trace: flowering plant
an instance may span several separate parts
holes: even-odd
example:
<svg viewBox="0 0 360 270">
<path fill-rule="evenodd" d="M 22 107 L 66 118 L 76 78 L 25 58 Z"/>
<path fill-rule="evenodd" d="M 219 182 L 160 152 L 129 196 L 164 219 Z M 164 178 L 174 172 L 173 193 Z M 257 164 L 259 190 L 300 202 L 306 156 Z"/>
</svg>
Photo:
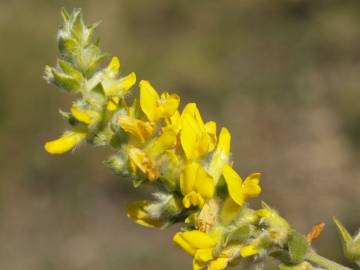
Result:
<svg viewBox="0 0 360 270">
<path fill-rule="evenodd" d="M 263 202 L 261 209 L 253 209 L 246 202 L 250 199 L 256 197 L 261 193 L 260 180 L 260 173 L 253 173 L 243 179 L 234 169 L 230 149 L 231 135 L 228 129 L 223 127 L 217 133 L 217 124 L 213 121 L 204 121 L 195 103 L 186 104 L 181 111 L 180 106 L 180 97 L 173 93 L 165 92 L 159 93 L 148 80 L 140 80 L 138 94 L 131 90 L 136 84 L 135 72 L 125 76 L 120 76 L 120 60 L 114 56 L 106 67 L 102 67 L 101 63 L 107 56 L 99 49 L 99 43 L 94 37 L 94 31 L 99 24 L 86 25 L 78 8 L 70 13 L 62 9 L 63 24 L 58 33 L 57 38 L 60 55 L 55 67 L 46 66 L 44 78 L 50 83 L 79 97 L 72 105 L 69 112 L 60 112 L 71 127 L 59 138 L 45 143 L 45 150 L 52 154 L 61 154 L 74 149 L 83 142 L 98 146 L 110 146 L 115 153 L 103 163 L 119 174 L 131 179 L 135 188 L 145 184 L 152 184 L 159 190 L 153 194 L 153 200 L 136 201 L 129 204 L 127 214 L 135 222 L 146 227 L 166 228 L 176 223 L 184 224 L 180 232 L 174 234 L 173 242 L 193 257 L 193 269 L 221 270 L 242 263 L 249 268 L 254 266 L 259 267 L 266 256 L 271 256 L 279 260 L 279 269 L 309 270 L 314 269 L 351 269 L 319 256 L 310 244 L 321 232 L 323 225 L 318 225 L 306 236 L 299 233 L 275 210 Z M 334 219 L 342 238 L 345 256 L 360 266 L 360 232 L 353 238 L 338 220 Z"/>
</svg>

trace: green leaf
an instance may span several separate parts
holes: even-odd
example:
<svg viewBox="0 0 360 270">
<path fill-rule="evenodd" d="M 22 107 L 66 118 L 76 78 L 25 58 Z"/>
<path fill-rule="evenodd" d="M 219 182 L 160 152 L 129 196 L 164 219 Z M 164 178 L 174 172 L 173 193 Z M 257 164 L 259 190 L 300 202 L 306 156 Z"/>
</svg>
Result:
<svg viewBox="0 0 360 270">
<path fill-rule="evenodd" d="M 292 231 L 289 236 L 288 241 L 288 247 L 290 256 L 292 263 L 299 263 L 303 261 L 305 256 L 308 252 L 310 248 L 310 246 L 308 240 L 301 234 L 295 231 Z"/>
</svg>

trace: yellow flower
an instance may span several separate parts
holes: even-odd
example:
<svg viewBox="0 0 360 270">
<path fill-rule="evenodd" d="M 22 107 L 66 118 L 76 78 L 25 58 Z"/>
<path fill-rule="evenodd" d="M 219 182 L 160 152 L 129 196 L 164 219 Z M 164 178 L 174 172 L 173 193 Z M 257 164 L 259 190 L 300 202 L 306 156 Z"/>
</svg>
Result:
<svg viewBox="0 0 360 270">
<path fill-rule="evenodd" d="M 243 181 L 240 176 L 236 173 L 230 165 L 226 165 L 223 170 L 223 175 L 227 184 L 228 189 L 230 197 L 240 206 L 242 206 L 247 198 L 255 197 L 259 195 L 261 191 L 261 188 L 259 184 L 260 178 L 260 173 L 255 173 L 250 175 Z"/>
<path fill-rule="evenodd" d="M 218 143 L 218 144 L 215 151 L 209 166 L 209 172 L 213 177 L 216 184 L 222 173 L 224 166 L 229 162 L 230 150 L 231 139 L 231 135 L 228 129 L 226 128 L 222 128 L 220 132 Z"/>
<path fill-rule="evenodd" d="M 127 216 L 132 219 L 138 224 L 147 227 L 161 227 L 165 224 L 162 221 L 155 219 L 149 215 L 145 208 L 149 206 L 149 202 L 145 200 L 142 201 L 137 201 L 129 203 L 127 210 Z"/>
<path fill-rule="evenodd" d="M 215 148 L 216 142 L 216 123 L 212 121 L 205 124 L 204 123 L 199 112 L 195 103 L 187 104 L 182 113 L 181 118 L 181 129 L 180 138 L 181 142 L 185 155 L 188 160 L 194 160 L 200 158 L 204 155 L 210 152 Z"/>
<path fill-rule="evenodd" d="M 184 196 L 183 201 L 184 206 L 188 209 L 191 205 L 196 206 L 202 206 L 205 202 L 205 200 L 212 198 L 214 194 L 214 183 L 213 179 L 198 162 L 190 162 L 185 165 L 182 171 L 180 177 L 180 185 L 181 191 Z"/>
<path fill-rule="evenodd" d="M 156 91 L 148 81 L 142 80 L 139 85 L 140 87 L 140 105 L 142 110 L 147 117 L 149 121 L 154 122 L 160 119 L 164 118 L 168 118 L 172 116 L 176 112 L 180 102 L 180 98 L 178 95 L 165 92 L 159 96 Z"/>
<path fill-rule="evenodd" d="M 186 252 L 192 256 L 194 256 L 198 250 L 205 249 L 207 249 L 215 247 L 217 243 L 216 242 L 210 235 L 205 233 L 197 230 L 193 230 L 191 231 L 179 232 L 174 236 L 173 241 L 178 245 L 183 248 Z"/>
<path fill-rule="evenodd" d="M 126 76 L 119 79 L 115 79 L 118 74 L 120 69 L 120 61 L 118 57 L 113 57 L 110 62 L 105 71 L 102 83 L 103 88 L 106 95 L 107 96 L 121 96 L 125 95 L 128 91 L 136 82 L 136 74 L 133 72 Z"/>
<path fill-rule="evenodd" d="M 71 113 L 76 120 L 84 124 L 89 125 L 96 123 L 99 117 L 99 113 L 95 111 L 87 110 L 82 110 L 77 107 L 75 103 L 71 108 Z"/>
<path fill-rule="evenodd" d="M 225 269 L 228 265 L 231 260 L 232 262 L 232 266 L 234 266 L 240 262 L 240 260 L 236 261 L 234 261 L 238 256 L 241 245 L 231 245 L 229 246 L 224 248 L 217 257 L 217 258 L 208 263 L 208 270 L 221 270 Z"/>
<path fill-rule="evenodd" d="M 173 130 L 177 135 L 181 129 L 181 116 L 179 112 L 177 111 L 170 117 L 165 119 L 165 125 L 163 128 L 163 130 L 168 130 L 170 129 Z"/>
<path fill-rule="evenodd" d="M 156 158 L 167 150 L 175 147 L 176 143 L 176 136 L 175 132 L 171 130 L 168 130 L 162 133 L 162 134 L 151 141 L 149 142 L 144 151 L 148 156 L 152 158 Z"/>
<path fill-rule="evenodd" d="M 233 245 L 225 248 L 219 252 L 219 254 L 214 257 L 214 249 L 220 241 L 219 232 L 215 229 L 214 231 L 208 234 L 197 230 L 182 232 L 177 233 L 174 237 L 173 240 L 176 244 L 182 248 L 189 254 L 193 257 L 193 270 L 200 270 L 207 266 L 209 270 L 222 270 L 226 268 L 231 260 L 233 260 L 239 253 L 240 245 Z"/>
<path fill-rule="evenodd" d="M 47 142 L 44 147 L 47 152 L 51 154 L 61 154 L 69 151 L 86 138 L 87 135 L 86 132 L 75 130 L 71 130 L 73 131 L 69 131 L 65 132 L 63 136 L 55 140 Z"/>
<path fill-rule="evenodd" d="M 141 141 L 141 143 L 144 143 L 146 139 L 147 139 L 152 135 L 153 131 L 153 127 L 149 122 L 145 122 L 141 120 L 134 118 L 126 116 L 121 116 L 118 118 L 118 122 L 121 128 L 125 129 L 124 130 L 132 135 Z"/>
<path fill-rule="evenodd" d="M 222 258 L 220 257 L 210 262 L 208 266 L 208 270 L 221 270 L 225 269 L 228 265 L 229 258 Z"/>
<path fill-rule="evenodd" d="M 150 181 L 154 181 L 159 178 L 160 173 L 154 161 L 147 156 L 143 151 L 137 148 L 131 147 L 128 152 L 130 164 L 130 166 L 135 174 L 137 167 L 141 172 L 145 174 Z"/>
<path fill-rule="evenodd" d="M 115 76 L 119 73 L 120 67 L 120 61 L 118 57 L 112 57 L 112 58 L 108 66 L 107 67 L 107 73 L 105 78 L 107 79 L 111 78 L 115 78 Z"/>
</svg>

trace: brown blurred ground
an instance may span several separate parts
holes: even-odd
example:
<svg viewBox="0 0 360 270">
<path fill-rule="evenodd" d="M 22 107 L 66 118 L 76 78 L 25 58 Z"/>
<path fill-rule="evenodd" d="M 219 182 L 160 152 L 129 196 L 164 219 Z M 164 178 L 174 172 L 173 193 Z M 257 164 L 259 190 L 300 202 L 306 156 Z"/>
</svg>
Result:
<svg viewBox="0 0 360 270">
<path fill-rule="evenodd" d="M 360 224 L 360 166 L 358 161 L 360 154 L 360 1 L 253 0 L 195 1 L 166 0 L 150 1 L 143 0 L 76 1 L 15 0 L 0 2 L 0 142 L 0 270 L 22 270 L 65 269 L 70 270 L 97 269 L 190 269 L 191 259 L 172 245 L 171 239 L 174 229 L 164 232 L 135 226 L 123 214 L 128 201 L 147 195 L 148 191 L 133 191 L 129 183 L 113 175 L 101 162 L 108 154 L 106 150 L 83 147 L 73 154 L 56 157 L 47 155 L 42 148 L 43 142 L 60 134 L 66 126 L 57 113 L 58 108 L 67 109 L 72 99 L 41 80 L 44 64 L 54 64 L 56 55 L 55 33 L 60 21 L 60 7 L 82 7 L 88 22 L 103 20 L 100 30 L 104 50 L 121 57 L 124 73 L 136 70 L 138 78 L 150 79 L 157 88 L 177 91 L 183 98 L 183 102 L 194 101 L 198 103 L 205 119 L 213 119 L 230 128 L 233 134 L 233 150 L 236 167 L 243 175 L 255 171 L 263 172 L 263 199 L 278 209 L 302 232 L 308 231 L 315 222 L 326 221 L 328 225 L 325 232 L 315 244 L 322 254 L 341 260 L 339 244 L 330 220 L 332 215 L 338 216 L 354 231 Z"/>
</svg>

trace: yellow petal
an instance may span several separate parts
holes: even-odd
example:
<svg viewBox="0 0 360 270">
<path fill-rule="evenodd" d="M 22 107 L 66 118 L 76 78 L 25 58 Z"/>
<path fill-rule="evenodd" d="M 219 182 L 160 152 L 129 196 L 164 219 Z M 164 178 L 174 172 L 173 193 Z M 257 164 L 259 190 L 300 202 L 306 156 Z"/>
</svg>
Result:
<svg viewBox="0 0 360 270">
<path fill-rule="evenodd" d="M 228 264 L 228 260 L 230 260 L 227 258 L 217 258 L 217 259 L 210 262 L 208 266 L 208 270 L 222 270 L 226 268 Z"/>
<path fill-rule="evenodd" d="M 180 178 L 180 188 L 183 195 L 185 195 L 189 193 L 194 190 L 194 186 L 198 169 L 201 166 L 197 163 L 195 162 L 191 162 L 187 164 L 186 164 L 181 173 Z"/>
<path fill-rule="evenodd" d="M 126 94 L 129 90 L 136 82 L 136 74 L 133 72 L 128 75 L 124 77 L 117 80 L 113 80 L 108 82 L 103 82 L 104 90 L 106 96 L 122 96 Z"/>
<path fill-rule="evenodd" d="M 240 176 L 232 169 L 230 165 L 226 165 L 223 170 L 223 175 L 227 184 L 228 190 L 231 198 L 240 206 L 244 204 L 244 199 L 245 201 L 244 195 L 242 192 L 242 182 L 243 182 Z"/>
<path fill-rule="evenodd" d="M 246 178 L 242 186 L 243 186 L 243 193 L 248 197 L 257 197 L 261 192 L 261 188 L 259 184 L 261 174 L 259 173 L 253 173 Z"/>
<path fill-rule="evenodd" d="M 153 127 L 150 123 L 126 116 L 120 116 L 118 119 L 119 125 L 127 132 L 128 132 L 137 138 L 143 143 L 148 138 L 152 135 L 153 131 Z"/>
<path fill-rule="evenodd" d="M 73 148 L 79 143 L 86 138 L 86 134 L 85 132 L 75 131 L 67 131 L 69 132 L 65 132 L 63 136 L 58 139 L 51 141 L 47 142 L 44 147 L 47 152 L 51 154 L 61 154 L 71 150 Z"/>
<path fill-rule="evenodd" d="M 261 251 L 259 250 L 255 247 L 251 245 L 249 245 L 244 247 L 243 246 L 240 250 L 240 253 L 242 257 L 247 257 L 255 255 L 259 253 Z"/>
<path fill-rule="evenodd" d="M 197 127 L 197 123 L 196 120 L 189 115 L 185 114 L 186 115 L 182 115 L 182 120 L 181 125 L 182 127 L 180 135 L 180 139 L 183 150 L 187 159 L 190 160 L 194 158 L 195 158 L 194 153 L 197 147 L 199 136 L 199 132 L 200 132 Z"/>
<path fill-rule="evenodd" d="M 120 61 L 118 57 L 112 57 L 112 58 L 107 68 L 108 68 L 108 69 L 111 73 L 111 77 L 115 77 L 115 75 L 119 72 L 120 68 Z"/>
<path fill-rule="evenodd" d="M 201 261 L 199 261 L 195 259 L 193 259 L 192 269 L 195 270 L 200 270 L 204 269 L 204 268 L 206 265 L 206 263 Z"/>
<path fill-rule="evenodd" d="M 212 121 L 210 121 L 206 123 L 205 126 L 206 133 L 208 134 L 209 138 L 209 142 L 210 142 L 208 146 L 209 147 L 208 151 L 210 152 L 213 151 L 216 145 L 217 140 L 216 131 L 216 122 Z"/>
<path fill-rule="evenodd" d="M 92 122 L 92 118 L 88 112 L 78 110 L 75 106 L 72 106 L 71 108 L 71 112 L 75 119 L 82 123 L 86 124 L 90 124 Z"/>
<path fill-rule="evenodd" d="M 177 110 L 170 118 L 170 125 L 173 130 L 174 130 L 176 134 L 180 131 L 181 127 L 181 117 L 179 112 Z"/>
<path fill-rule="evenodd" d="M 161 221 L 153 219 L 145 210 L 145 208 L 149 205 L 148 201 L 135 201 L 130 203 L 129 204 L 127 210 L 127 216 L 132 219 L 138 224 L 147 227 L 160 227 L 164 224 Z"/>
<path fill-rule="evenodd" d="M 222 128 L 220 132 L 218 143 L 217 147 L 211 161 L 208 172 L 213 176 L 215 183 L 217 183 L 220 178 L 221 175 L 224 167 L 229 161 L 230 145 L 231 136 L 229 132 L 226 128 Z"/>
<path fill-rule="evenodd" d="M 198 270 L 203 269 L 206 265 L 207 262 L 213 259 L 212 250 L 212 248 L 208 248 L 206 249 L 201 249 L 197 250 L 194 256 L 193 265 L 193 270 Z"/>
<path fill-rule="evenodd" d="M 220 132 L 218 145 L 217 147 L 217 151 L 221 151 L 225 153 L 223 154 L 229 155 L 230 151 L 231 137 L 231 135 L 228 129 L 226 128 L 222 128 Z"/>
<path fill-rule="evenodd" d="M 185 115 L 187 114 L 189 115 L 196 120 L 197 124 L 197 125 L 199 128 L 203 128 L 204 127 L 204 123 L 201 116 L 196 104 L 194 103 L 188 103 L 185 107 L 183 111 L 184 116 Z"/>
<path fill-rule="evenodd" d="M 272 215 L 274 213 L 268 209 L 261 209 L 256 211 L 256 215 L 260 217 L 268 217 Z"/>
<path fill-rule="evenodd" d="M 183 232 L 181 233 L 181 237 L 192 247 L 197 250 L 198 249 L 204 249 L 213 248 L 216 244 L 216 243 L 208 234 L 201 232 L 197 230 L 191 230 L 193 231 L 189 231 Z"/>
<path fill-rule="evenodd" d="M 160 102 L 157 108 L 156 109 L 156 120 L 157 120 L 161 118 L 167 118 L 172 116 L 177 110 L 180 103 L 180 98 L 179 96 L 175 94 L 171 94 L 171 95 L 166 92 L 161 95 Z"/>
<path fill-rule="evenodd" d="M 190 193 L 186 194 L 184 198 L 183 199 L 183 204 L 185 208 L 188 208 L 192 206 L 197 206 L 201 207 L 205 204 L 205 200 L 204 199 L 199 193 L 195 191 L 191 191 Z"/>
<path fill-rule="evenodd" d="M 110 99 L 107 105 L 107 110 L 111 112 L 115 111 L 118 107 L 118 106 L 120 99 L 119 97 L 114 97 L 110 98 Z"/>
<path fill-rule="evenodd" d="M 238 215 L 241 208 L 238 204 L 233 201 L 233 199 L 229 198 L 227 198 L 222 207 L 221 212 L 221 217 L 222 221 L 224 224 L 228 224 L 232 222 L 234 218 Z"/>
<path fill-rule="evenodd" d="M 131 148 L 128 153 L 129 153 L 129 157 L 130 161 L 134 163 L 136 167 L 140 169 L 142 173 L 146 174 L 149 180 L 152 181 L 158 179 L 160 174 L 154 162 L 150 159 L 148 157 L 143 151 L 137 148 Z"/>
<path fill-rule="evenodd" d="M 181 232 L 178 233 L 177 232 L 173 238 L 173 242 L 182 248 L 189 254 L 192 256 L 194 256 L 196 252 L 196 249 L 190 245 L 190 243 L 185 240 L 182 235 L 184 234 Z"/>
<path fill-rule="evenodd" d="M 144 112 L 147 117 L 149 121 L 155 121 L 156 116 L 156 112 L 158 105 L 159 100 L 160 98 L 156 91 L 148 81 L 142 80 L 139 85 L 140 87 L 140 105 L 143 112 Z"/>
<path fill-rule="evenodd" d="M 214 249 L 210 248 L 204 248 L 206 249 L 201 249 L 197 250 L 197 251 L 194 257 L 195 260 L 203 262 L 207 262 L 213 259 L 212 250 Z"/>
<path fill-rule="evenodd" d="M 202 166 L 199 166 L 196 174 L 196 178 L 194 186 L 196 191 L 198 191 L 201 196 L 205 199 L 209 199 L 213 197 L 215 188 L 214 185 L 214 181 L 211 175 L 210 175 L 206 172 Z"/>
<path fill-rule="evenodd" d="M 172 130 L 166 130 L 157 138 L 151 141 L 147 146 L 145 150 L 145 151 L 149 157 L 157 157 L 163 153 L 167 150 L 171 148 L 174 148 L 176 144 L 176 135 L 174 131 Z"/>
</svg>

